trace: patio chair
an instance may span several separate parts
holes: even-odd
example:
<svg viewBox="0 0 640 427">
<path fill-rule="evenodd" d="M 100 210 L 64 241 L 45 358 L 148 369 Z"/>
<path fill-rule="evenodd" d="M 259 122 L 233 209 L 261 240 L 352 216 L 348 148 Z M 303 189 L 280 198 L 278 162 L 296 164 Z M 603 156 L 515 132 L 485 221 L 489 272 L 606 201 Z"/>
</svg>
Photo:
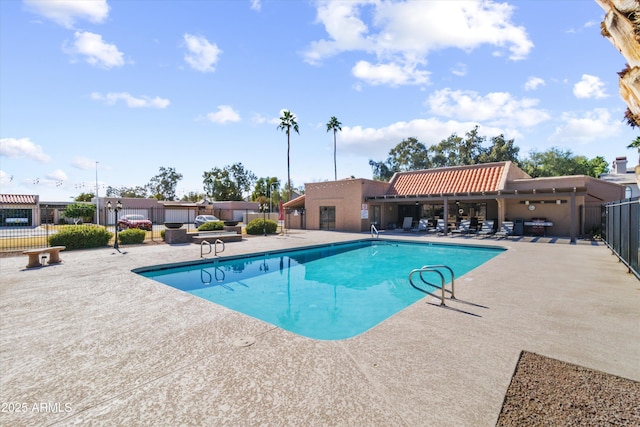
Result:
<svg viewBox="0 0 640 427">
<path fill-rule="evenodd" d="M 430 227 L 429 223 L 430 222 L 426 219 L 423 218 L 419 220 L 418 229 L 419 232 L 424 232 L 431 233 L 429 232 L 434 232 L 437 230 L 433 227 Z"/>
<path fill-rule="evenodd" d="M 403 231 L 412 231 L 412 227 L 413 219 L 412 217 L 404 217 L 403 223 L 402 227 Z"/>
<path fill-rule="evenodd" d="M 444 220 L 445 219 L 438 219 L 436 225 L 435 232 L 438 234 L 444 234 L 447 230 L 447 225 Z"/>
<path fill-rule="evenodd" d="M 482 236 L 489 236 L 494 234 L 495 233 L 494 226 L 494 220 L 484 220 L 481 228 L 477 233 L 477 235 Z"/>
<path fill-rule="evenodd" d="M 507 238 L 514 235 L 514 222 L 510 221 L 503 221 L 502 224 L 501 229 L 496 232 L 495 235 L 497 237 L 502 237 Z"/>
<path fill-rule="evenodd" d="M 452 234 L 468 234 L 472 233 L 472 231 L 470 227 L 471 225 L 471 220 L 461 220 L 461 221 L 457 228 L 451 230 Z"/>
</svg>

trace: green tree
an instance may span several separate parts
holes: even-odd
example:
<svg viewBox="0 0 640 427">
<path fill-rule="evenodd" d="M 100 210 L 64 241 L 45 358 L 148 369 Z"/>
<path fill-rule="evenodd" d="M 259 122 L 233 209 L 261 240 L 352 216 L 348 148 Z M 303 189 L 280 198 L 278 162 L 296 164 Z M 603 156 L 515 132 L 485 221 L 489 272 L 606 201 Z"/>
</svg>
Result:
<svg viewBox="0 0 640 427">
<path fill-rule="evenodd" d="M 296 120 L 296 116 L 288 110 L 283 110 L 280 119 L 279 117 L 280 122 L 278 126 L 278 130 L 285 130 L 287 137 L 287 178 L 288 196 L 288 200 L 291 200 L 291 196 L 292 194 L 291 190 L 290 167 L 290 135 L 292 127 L 294 131 L 299 134 L 299 128 Z"/>
<path fill-rule="evenodd" d="M 438 144 L 434 145 L 429 148 L 429 153 L 431 153 L 431 161 L 434 167 L 443 167 L 460 165 L 459 152 L 459 148 L 462 143 L 462 138 L 453 133 L 447 138 L 443 140 Z"/>
<path fill-rule="evenodd" d="M 260 178 L 256 181 L 255 185 L 254 190 L 251 195 L 251 200 L 256 201 L 261 197 L 265 197 L 272 203 L 278 203 L 280 199 L 279 190 L 280 185 L 279 180 L 275 177 L 267 177 L 265 178 Z"/>
<path fill-rule="evenodd" d="M 176 172 L 175 168 L 170 168 L 160 167 L 158 175 L 152 177 L 148 185 L 149 190 L 155 199 L 161 200 L 174 201 L 176 196 L 176 189 L 178 181 L 182 179 L 183 175 Z"/>
<path fill-rule="evenodd" d="M 79 202 L 91 202 L 91 201 L 94 197 L 95 196 L 94 193 L 81 193 L 81 194 L 77 196 L 74 200 L 74 201 Z"/>
<path fill-rule="evenodd" d="M 241 163 L 236 163 L 221 169 L 216 167 L 210 171 L 203 173 L 203 184 L 206 195 L 214 200 L 223 201 L 240 201 L 244 199 L 244 193 L 248 193 L 256 179 L 255 175 L 251 172 L 245 169 Z"/>
<path fill-rule="evenodd" d="M 181 201 L 190 202 L 198 202 L 204 199 L 205 198 L 205 194 L 192 191 L 182 196 Z"/>
<path fill-rule="evenodd" d="M 148 193 L 147 188 L 142 186 L 132 187 L 114 187 L 108 186 L 106 190 L 106 197 L 133 198 L 146 198 Z"/>
<path fill-rule="evenodd" d="M 605 159 L 600 156 L 590 160 L 584 156 L 576 156 L 569 150 L 563 150 L 553 147 L 548 150 L 543 152 L 533 151 L 528 158 L 524 160 L 521 166 L 523 170 L 529 174 L 532 178 L 543 177 L 577 175 L 587 175 L 597 177 L 600 172 L 608 170 Z"/>
<path fill-rule="evenodd" d="M 67 206 L 62 212 L 62 216 L 68 218 L 73 219 L 76 224 L 82 219 L 84 221 L 90 222 L 93 217 L 95 213 L 95 205 L 91 204 L 83 203 L 74 203 Z"/>
<path fill-rule="evenodd" d="M 372 168 L 374 180 L 389 181 L 395 172 L 416 170 L 429 168 L 430 164 L 428 156 L 428 152 L 424 144 L 420 143 L 416 137 L 409 137 L 398 144 L 389 151 L 389 155 L 386 160 L 377 162 L 370 159 L 369 164 Z"/>
<path fill-rule="evenodd" d="M 335 116 L 332 116 L 329 121 L 326 125 L 327 132 L 333 131 L 334 153 L 334 180 L 337 180 L 337 171 L 336 148 L 336 134 L 338 130 L 341 131 L 341 124 Z"/>
<path fill-rule="evenodd" d="M 491 146 L 487 149 L 483 150 L 482 154 L 480 155 L 478 163 L 488 163 L 495 162 L 510 161 L 517 165 L 520 165 L 520 161 L 518 157 L 519 147 L 515 146 L 513 139 L 506 141 L 501 133 L 500 135 L 491 138 Z"/>
</svg>

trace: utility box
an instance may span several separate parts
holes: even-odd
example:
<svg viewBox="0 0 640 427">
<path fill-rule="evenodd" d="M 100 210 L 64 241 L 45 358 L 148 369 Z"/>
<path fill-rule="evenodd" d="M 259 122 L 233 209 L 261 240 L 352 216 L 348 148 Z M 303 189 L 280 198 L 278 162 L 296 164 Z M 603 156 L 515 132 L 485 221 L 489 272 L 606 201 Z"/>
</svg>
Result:
<svg viewBox="0 0 640 427">
<path fill-rule="evenodd" d="M 524 219 L 522 218 L 519 218 L 515 219 L 514 224 L 513 234 L 517 236 L 523 236 L 524 234 Z"/>
</svg>

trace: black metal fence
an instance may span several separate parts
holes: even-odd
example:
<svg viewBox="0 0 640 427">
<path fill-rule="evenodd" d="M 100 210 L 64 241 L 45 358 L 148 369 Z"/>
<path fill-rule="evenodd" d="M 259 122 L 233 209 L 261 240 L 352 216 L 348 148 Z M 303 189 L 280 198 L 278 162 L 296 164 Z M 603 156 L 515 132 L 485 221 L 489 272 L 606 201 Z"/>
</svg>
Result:
<svg viewBox="0 0 640 427">
<path fill-rule="evenodd" d="M 34 248 L 40 248 L 49 246 L 49 237 L 66 227 L 75 225 L 80 226 L 96 226 L 95 218 L 76 219 L 76 221 L 66 219 L 55 222 L 50 214 L 42 214 L 40 218 L 40 224 L 35 224 L 30 209 L 8 211 L 0 219 L 0 252 L 11 252 Z M 164 222 L 182 222 L 188 231 L 195 231 L 194 219 L 197 214 L 193 209 L 165 208 L 156 208 L 144 209 L 128 208 L 118 212 L 118 220 L 124 215 L 140 215 L 152 221 L 152 229 L 148 231 L 145 240 L 152 241 L 162 241 L 162 234 L 165 229 Z M 116 211 L 109 211 L 106 207 L 100 210 L 100 226 L 115 234 L 116 226 Z M 110 244 L 114 244 L 114 238 L 112 238 Z"/>
<path fill-rule="evenodd" d="M 605 204 L 605 216 L 604 217 L 605 241 L 607 245 L 629 269 L 629 272 L 634 274 L 640 280 L 640 253 L 640 198 L 634 198 Z"/>
</svg>

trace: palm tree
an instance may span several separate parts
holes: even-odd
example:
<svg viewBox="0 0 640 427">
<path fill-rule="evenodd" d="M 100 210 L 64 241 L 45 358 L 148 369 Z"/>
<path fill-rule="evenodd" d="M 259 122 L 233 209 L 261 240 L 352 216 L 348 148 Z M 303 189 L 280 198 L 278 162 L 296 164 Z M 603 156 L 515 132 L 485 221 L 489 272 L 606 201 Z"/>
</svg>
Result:
<svg viewBox="0 0 640 427">
<path fill-rule="evenodd" d="M 336 151 L 336 133 L 339 129 L 341 132 L 341 124 L 335 116 L 332 116 L 329 121 L 326 125 L 327 131 L 328 132 L 332 130 L 334 138 L 334 180 L 337 180 L 337 174 Z"/>
<path fill-rule="evenodd" d="M 290 135 L 291 127 L 297 133 L 299 134 L 299 130 L 298 125 L 296 121 L 296 116 L 288 110 L 282 110 L 280 118 L 280 123 L 278 126 L 278 130 L 285 130 L 287 135 L 287 142 L 288 146 L 287 151 L 287 159 L 288 177 L 287 181 L 288 185 L 288 201 L 290 201 L 292 196 L 290 174 Z"/>
</svg>

